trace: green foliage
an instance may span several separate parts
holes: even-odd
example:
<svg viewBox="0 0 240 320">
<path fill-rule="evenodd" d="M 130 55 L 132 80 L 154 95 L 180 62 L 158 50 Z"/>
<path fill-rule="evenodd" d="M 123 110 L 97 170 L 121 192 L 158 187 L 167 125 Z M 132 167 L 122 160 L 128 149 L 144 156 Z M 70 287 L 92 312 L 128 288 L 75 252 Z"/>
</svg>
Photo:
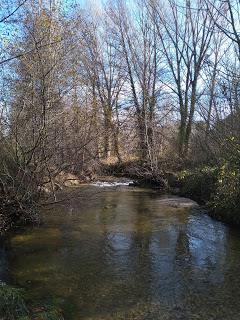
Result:
<svg viewBox="0 0 240 320">
<path fill-rule="evenodd" d="M 239 162 L 237 157 L 232 157 L 225 161 L 223 165 L 220 168 L 216 167 L 204 167 L 199 169 L 182 171 L 178 175 L 178 179 L 181 185 L 181 195 L 189 197 L 201 203 L 208 204 L 209 208 L 212 209 L 212 213 L 215 217 L 224 221 L 233 223 L 240 224 L 240 169 Z"/>
<path fill-rule="evenodd" d="M 3 320 L 25 320 L 29 319 L 28 316 L 28 309 L 25 302 L 25 293 L 23 289 L 20 289 L 9 286 L 2 283 L 0 285 L 0 318 Z"/>
<path fill-rule="evenodd" d="M 235 164 L 231 162 L 226 162 L 220 169 L 218 177 L 216 192 L 214 194 L 211 204 L 214 209 L 216 216 L 225 220 L 231 222 L 239 224 L 240 222 L 240 168 Z"/>
<path fill-rule="evenodd" d="M 44 311 L 39 314 L 37 314 L 37 319 L 40 320 L 62 320 L 64 319 L 61 314 L 60 310 L 56 309 L 58 308 L 53 307 L 49 307 L 46 311 Z"/>
<path fill-rule="evenodd" d="M 0 319 L 3 320 L 36 320 L 34 319 L 41 320 L 64 320 L 60 309 L 54 305 L 44 305 L 40 307 L 30 307 L 30 302 L 27 303 L 27 299 L 26 294 L 24 289 L 21 289 L 10 286 L 0 282 Z"/>
<path fill-rule="evenodd" d="M 199 169 L 191 170 L 187 170 L 181 171 L 178 175 L 178 179 L 180 183 L 181 187 L 181 195 L 190 197 L 191 198 L 202 203 L 207 203 L 211 198 L 212 193 L 216 190 L 216 186 L 218 174 L 218 167 L 204 167 Z"/>
</svg>

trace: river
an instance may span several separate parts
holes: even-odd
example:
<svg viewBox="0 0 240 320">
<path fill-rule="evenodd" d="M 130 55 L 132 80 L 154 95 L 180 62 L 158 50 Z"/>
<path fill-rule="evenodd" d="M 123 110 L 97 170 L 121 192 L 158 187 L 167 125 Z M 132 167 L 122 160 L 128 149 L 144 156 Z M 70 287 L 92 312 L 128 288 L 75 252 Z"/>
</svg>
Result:
<svg viewBox="0 0 240 320">
<path fill-rule="evenodd" d="M 162 196 L 156 191 L 124 186 L 109 186 L 89 185 L 77 189 L 72 193 L 73 197 L 69 200 L 46 208 L 41 212 L 43 221 L 39 227 L 27 228 L 10 236 L 5 247 L 1 249 L 0 276 L 27 290 L 33 300 L 54 303 L 62 309 L 66 320 L 109 320 L 125 319 L 150 320 L 196 320 L 240 320 L 240 232 L 212 219 L 190 201 L 172 196 Z"/>
</svg>

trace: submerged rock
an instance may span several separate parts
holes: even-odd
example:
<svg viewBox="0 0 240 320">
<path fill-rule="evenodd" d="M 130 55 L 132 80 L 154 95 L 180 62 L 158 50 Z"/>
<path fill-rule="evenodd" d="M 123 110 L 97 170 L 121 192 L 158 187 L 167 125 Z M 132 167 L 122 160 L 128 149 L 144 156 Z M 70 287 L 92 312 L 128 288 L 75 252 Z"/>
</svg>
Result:
<svg viewBox="0 0 240 320">
<path fill-rule="evenodd" d="M 174 196 L 167 196 L 160 199 L 159 198 L 158 203 L 162 206 L 177 208 L 195 208 L 200 206 L 194 201 L 190 199 L 182 197 Z"/>
</svg>

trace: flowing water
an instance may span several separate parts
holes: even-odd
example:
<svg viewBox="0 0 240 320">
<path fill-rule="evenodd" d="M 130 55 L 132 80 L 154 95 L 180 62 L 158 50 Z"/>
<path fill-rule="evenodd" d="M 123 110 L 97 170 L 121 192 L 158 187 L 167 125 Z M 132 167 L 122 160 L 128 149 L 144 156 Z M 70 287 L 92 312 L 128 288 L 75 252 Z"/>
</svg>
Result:
<svg viewBox="0 0 240 320">
<path fill-rule="evenodd" d="M 238 231 L 212 219 L 197 208 L 192 208 L 191 201 L 171 196 L 161 196 L 155 191 L 124 186 L 104 186 L 96 185 L 82 187 L 76 190 L 72 199 L 47 208 L 43 212 L 43 224 L 37 228 L 28 228 L 11 236 L 7 245 L 7 255 L 2 252 L 0 263 L 0 276 L 7 277 L 15 284 L 26 289 L 34 301 L 48 301 L 61 307 L 67 320 L 99 320 L 118 319 L 157 320 L 190 319 L 212 320 L 240 320 L 240 235 Z"/>
</svg>

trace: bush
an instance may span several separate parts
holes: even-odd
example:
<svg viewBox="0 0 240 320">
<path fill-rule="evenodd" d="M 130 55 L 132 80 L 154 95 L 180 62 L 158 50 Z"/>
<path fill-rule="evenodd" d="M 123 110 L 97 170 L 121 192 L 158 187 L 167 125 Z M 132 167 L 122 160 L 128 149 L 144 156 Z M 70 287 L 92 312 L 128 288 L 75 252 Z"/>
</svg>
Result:
<svg viewBox="0 0 240 320">
<path fill-rule="evenodd" d="M 183 171 L 178 174 L 178 179 L 180 183 L 180 194 L 191 198 L 203 204 L 207 204 L 213 216 L 218 219 L 231 223 L 240 224 L 240 167 L 231 161 L 227 161 L 220 168 L 216 167 L 208 167 L 192 170 L 187 170 Z"/>
<path fill-rule="evenodd" d="M 215 216 L 220 218 L 228 222 L 232 222 L 238 224 L 240 223 L 240 170 L 238 166 L 231 164 L 233 163 L 226 162 L 221 168 L 218 176 L 216 192 L 214 194 L 211 204 L 214 210 Z"/>
<path fill-rule="evenodd" d="M 201 203 L 205 204 L 209 202 L 212 196 L 216 189 L 216 186 L 218 174 L 218 167 L 204 167 L 199 169 L 182 171 L 178 174 L 178 178 L 180 185 L 180 195 L 187 196 Z"/>
</svg>

